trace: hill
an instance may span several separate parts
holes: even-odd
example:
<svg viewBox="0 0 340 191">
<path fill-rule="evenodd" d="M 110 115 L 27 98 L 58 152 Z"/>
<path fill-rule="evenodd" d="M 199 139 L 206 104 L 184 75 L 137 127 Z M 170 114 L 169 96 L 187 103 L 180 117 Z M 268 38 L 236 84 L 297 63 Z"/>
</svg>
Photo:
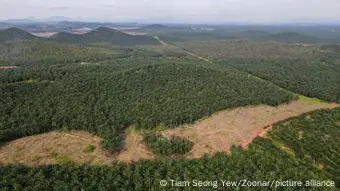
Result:
<svg viewBox="0 0 340 191">
<path fill-rule="evenodd" d="M 157 30 L 168 29 L 169 27 L 164 25 L 158 24 L 155 24 L 151 25 L 147 25 L 140 28 L 140 29 L 151 30 Z"/>
<path fill-rule="evenodd" d="M 242 31 L 235 33 L 237 34 L 231 34 L 235 36 L 235 37 L 242 38 L 251 38 L 249 39 L 255 38 L 259 38 L 264 37 L 269 35 L 269 33 L 264 31 L 256 30 L 245 30 L 247 31 Z"/>
<path fill-rule="evenodd" d="M 135 35 L 137 36 L 127 34 L 116 30 L 104 27 L 101 27 L 81 35 L 77 34 L 72 34 L 63 32 L 59 33 L 49 39 L 58 42 L 69 43 L 86 44 L 104 42 L 122 46 L 143 45 L 160 45 L 160 42 L 152 37 L 148 36 Z"/>
<path fill-rule="evenodd" d="M 25 40 L 36 40 L 40 38 L 36 36 L 35 36 L 30 33 L 20 29 L 16 28 L 10 28 L 0 31 L 0 42 L 18 41 Z"/>
<path fill-rule="evenodd" d="M 27 41 L 5 42 L 0 44 L 0 65 L 6 66 L 13 65 L 25 65 L 34 63 L 36 64 L 41 63 L 52 64 L 59 63 L 72 62 L 71 63 L 83 61 L 97 61 L 109 58 L 116 54 L 119 50 L 108 49 L 97 47 L 89 47 L 79 46 L 71 44 L 67 44 L 54 42 L 50 42 L 45 40 L 31 40 Z"/>
<path fill-rule="evenodd" d="M 280 42 L 297 43 L 313 43 L 321 41 L 318 38 L 302 34 L 294 32 L 284 32 L 282 33 L 272 34 L 267 37 L 268 39 Z"/>
</svg>

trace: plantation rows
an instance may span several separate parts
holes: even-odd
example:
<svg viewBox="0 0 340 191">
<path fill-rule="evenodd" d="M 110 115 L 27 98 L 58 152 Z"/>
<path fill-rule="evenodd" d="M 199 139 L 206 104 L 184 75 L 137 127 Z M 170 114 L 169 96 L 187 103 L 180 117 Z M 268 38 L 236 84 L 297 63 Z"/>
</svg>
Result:
<svg viewBox="0 0 340 191">
<path fill-rule="evenodd" d="M 289 190 L 335 190 L 340 188 L 339 175 L 339 143 L 340 127 L 339 123 L 340 115 L 340 109 L 322 110 L 312 112 L 280 122 L 275 124 L 268 138 L 256 138 L 245 151 L 238 147 L 233 147 L 229 156 L 224 153 L 218 153 L 211 157 L 205 156 L 199 159 L 179 159 L 159 158 L 155 160 L 146 160 L 131 164 L 121 163 L 115 163 L 110 166 L 98 166 L 56 165 L 34 167 L 14 166 L 0 166 L 0 187 L 4 190 L 122 190 L 212 190 L 214 185 L 206 187 L 173 187 L 170 183 L 171 179 L 188 181 L 197 180 L 206 181 L 204 180 L 220 181 L 220 179 L 232 181 L 246 180 L 255 181 L 263 180 L 270 181 L 299 181 L 303 182 L 312 180 L 323 181 L 335 181 L 336 187 L 319 187 L 297 186 L 289 187 Z M 287 190 L 287 187 L 269 187 L 253 186 L 250 190 Z M 216 190 L 236 190 L 236 187 L 222 187 L 222 183 L 218 181 Z M 165 187 L 160 185 L 161 179 L 169 182 Z M 238 188 L 242 190 L 249 190 L 250 186 Z M 304 131 L 301 137 L 300 131 Z"/>
<path fill-rule="evenodd" d="M 148 50 L 148 51 L 144 48 L 134 48 L 111 46 L 99 44 L 92 44 L 87 46 L 72 44 L 67 44 L 44 41 L 18 41 L 16 42 L 8 42 L 0 44 L 0 66 L 16 65 L 17 66 L 26 66 L 30 64 L 44 64 L 49 65 L 65 63 L 97 62 L 100 62 L 108 60 L 123 59 L 134 57 L 144 58 L 144 60 L 155 59 L 157 58 L 162 59 L 163 57 L 172 56 L 184 57 L 184 54 L 169 52 L 165 52 L 159 53 Z"/>
<path fill-rule="evenodd" d="M 308 113 L 296 118 L 287 120 L 276 124 L 270 134 L 271 137 L 290 148 L 295 154 L 296 158 L 302 159 L 310 163 L 320 166 L 326 173 L 329 178 L 334 180 L 340 186 L 340 108 L 337 108 L 331 111 L 321 110 L 310 113 Z"/>
<path fill-rule="evenodd" d="M 285 89 L 310 97 L 315 97 L 327 101 L 340 103 L 340 72 L 340 50 L 339 45 L 304 45 L 283 43 L 263 42 L 248 40 L 231 40 L 229 41 L 212 41 L 208 42 L 204 41 L 177 43 L 177 45 L 189 51 L 210 59 L 223 65 L 227 65 L 269 81 Z"/>
<path fill-rule="evenodd" d="M 318 59 L 312 60 L 299 59 L 275 60 L 246 60 L 232 60 L 224 62 L 223 63 L 254 75 L 266 80 L 270 81 L 279 86 L 288 90 L 311 97 L 315 97 L 324 100 L 335 102 L 340 102 L 340 63 L 338 59 L 326 59 L 322 60 Z"/>
<path fill-rule="evenodd" d="M 202 117 L 224 109 L 241 106 L 262 104 L 275 105 L 289 102 L 293 99 L 293 95 L 282 90 L 272 84 L 248 77 L 248 75 L 229 68 L 222 69 L 217 67 L 204 68 L 188 60 L 174 62 L 151 60 L 139 62 L 138 58 L 131 58 L 105 62 L 99 65 L 92 65 L 68 64 L 47 66 L 43 64 L 33 65 L 26 67 L 1 71 L 0 98 L 0 141 L 6 141 L 21 137 L 49 131 L 53 129 L 75 130 L 83 130 L 95 133 L 105 138 L 102 145 L 112 151 L 119 150 L 122 140 L 119 135 L 124 128 L 133 124 L 141 128 L 152 128 L 162 124 L 173 127 L 186 123 L 191 123 Z"/>
<path fill-rule="evenodd" d="M 311 164 L 295 158 L 293 156 L 273 145 L 271 141 L 261 138 L 257 138 L 249 147 L 246 151 L 235 147 L 232 151 L 229 157 L 224 153 L 218 153 L 212 157 L 203 157 L 199 159 L 190 160 L 186 159 L 157 159 L 153 161 L 143 161 L 136 163 L 127 164 L 123 163 L 116 163 L 111 166 L 78 166 L 58 165 L 34 167 L 12 166 L 6 166 L 0 167 L 0 172 L 3 176 L 0 177 L 0 186 L 5 190 L 19 189 L 32 190 L 213 190 L 213 186 L 203 187 L 171 187 L 170 179 L 190 181 L 195 180 L 203 181 L 207 180 L 218 181 L 216 190 L 236 190 L 238 187 L 223 187 L 220 179 L 232 181 L 246 180 L 255 181 L 265 180 L 268 181 L 302 181 L 317 180 L 322 181 L 329 180 L 326 173 Z M 300 187 L 289 187 L 289 190 L 326 190 L 335 188 L 302 186 Z M 287 190 L 287 187 L 269 187 L 253 186 L 251 190 Z M 160 180 L 166 180 L 170 183 L 167 186 L 160 186 Z M 240 190 L 249 190 L 250 187 L 240 187 Z"/>
</svg>

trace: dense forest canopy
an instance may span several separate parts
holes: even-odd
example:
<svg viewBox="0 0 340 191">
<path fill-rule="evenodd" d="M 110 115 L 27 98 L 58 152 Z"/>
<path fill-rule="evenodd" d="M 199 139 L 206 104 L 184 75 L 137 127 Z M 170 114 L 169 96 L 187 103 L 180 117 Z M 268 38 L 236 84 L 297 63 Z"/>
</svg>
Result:
<svg viewBox="0 0 340 191">
<path fill-rule="evenodd" d="M 151 149 L 153 153 L 162 156 L 167 156 L 172 157 L 177 156 L 181 156 L 181 157 L 189 152 L 192 148 L 194 144 L 192 141 L 178 137 L 174 136 L 170 137 L 171 138 L 164 137 L 160 134 L 153 131 L 148 132 L 148 131 L 143 133 L 143 141 L 147 147 Z"/>
</svg>

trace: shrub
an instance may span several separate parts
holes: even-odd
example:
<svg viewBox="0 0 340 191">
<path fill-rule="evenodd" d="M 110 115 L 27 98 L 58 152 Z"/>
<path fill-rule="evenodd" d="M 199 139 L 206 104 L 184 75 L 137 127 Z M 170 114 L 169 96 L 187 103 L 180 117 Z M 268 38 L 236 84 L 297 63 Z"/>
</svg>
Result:
<svg viewBox="0 0 340 191">
<path fill-rule="evenodd" d="M 96 148 L 96 147 L 92 145 L 88 145 L 83 151 L 86 153 L 92 153 Z"/>
<path fill-rule="evenodd" d="M 143 134 L 143 141 L 155 154 L 163 156 L 178 155 L 183 155 L 187 153 L 191 150 L 193 146 L 193 142 L 190 141 L 179 137 L 173 136 L 169 139 L 166 138 L 154 132 L 147 132 Z"/>
</svg>

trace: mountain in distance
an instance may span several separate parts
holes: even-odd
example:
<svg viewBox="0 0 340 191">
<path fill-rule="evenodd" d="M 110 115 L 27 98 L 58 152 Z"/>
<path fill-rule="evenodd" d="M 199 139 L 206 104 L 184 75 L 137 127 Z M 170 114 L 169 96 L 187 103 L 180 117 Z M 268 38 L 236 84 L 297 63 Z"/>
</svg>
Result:
<svg viewBox="0 0 340 191">
<path fill-rule="evenodd" d="M 47 17 L 49 18 L 42 19 L 42 21 L 51 22 L 57 22 L 68 21 L 72 21 L 74 20 L 67 17 L 61 16 L 53 16 L 51 17 Z"/>
<path fill-rule="evenodd" d="M 156 39 L 152 37 L 148 36 L 135 35 L 137 36 L 127 34 L 120 31 L 104 27 L 100 27 L 96 29 L 84 34 L 74 34 L 62 32 L 57 34 L 50 38 L 51 40 L 59 42 L 67 43 L 88 44 L 92 43 L 105 42 L 110 43 L 116 45 L 124 46 L 141 45 L 158 45 L 161 43 Z"/>
<path fill-rule="evenodd" d="M 151 30 L 159 30 L 168 29 L 169 27 L 165 25 L 157 24 L 154 24 L 150 25 L 146 25 L 141 27 L 140 29 Z"/>
<path fill-rule="evenodd" d="M 28 18 L 24 19 L 9 19 L 0 21 L 1 23 L 5 23 L 20 24 L 27 24 L 36 23 L 37 21 L 31 18 Z"/>
<path fill-rule="evenodd" d="M 62 21 L 57 24 L 67 28 L 88 28 L 95 29 L 101 27 L 113 28 L 116 27 L 137 27 L 138 24 L 136 23 L 119 23 L 101 22 L 90 22 L 72 21 Z"/>
<path fill-rule="evenodd" d="M 21 19 L 9 19 L 1 21 L 0 22 L 6 23 L 19 24 L 29 24 L 33 23 L 50 22 L 54 22 L 69 21 L 73 21 L 73 20 L 67 17 L 61 16 L 53 16 L 51 17 L 39 19 L 32 17 L 25 18 Z"/>
<path fill-rule="evenodd" d="M 75 34 L 63 32 L 58 33 L 55 35 L 47 39 L 38 37 L 30 33 L 20 29 L 16 28 L 9 28 L 4 30 L 0 30 L 0 43 L 13 41 L 32 40 L 46 40 L 59 42 L 64 43 L 69 43 L 86 44 L 104 42 L 119 46 L 147 45 L 160 45 L 160 42 L 156 39 L 152 37 L 148 36 L 136 35 L 130 35 L 117 30 L 112 29 L 104 27 L 101 27 L 84 34 Z"/>
<path fill-rule="evenodd" d="M 1 30 L 0 31 L 0 42 L 18 41 L 25 40 L 36 40 L 40 39 L 40 38 L 30 33 L 20 29 L 16 28 L 7 28 L 9 29 Z"/>
</svg>

